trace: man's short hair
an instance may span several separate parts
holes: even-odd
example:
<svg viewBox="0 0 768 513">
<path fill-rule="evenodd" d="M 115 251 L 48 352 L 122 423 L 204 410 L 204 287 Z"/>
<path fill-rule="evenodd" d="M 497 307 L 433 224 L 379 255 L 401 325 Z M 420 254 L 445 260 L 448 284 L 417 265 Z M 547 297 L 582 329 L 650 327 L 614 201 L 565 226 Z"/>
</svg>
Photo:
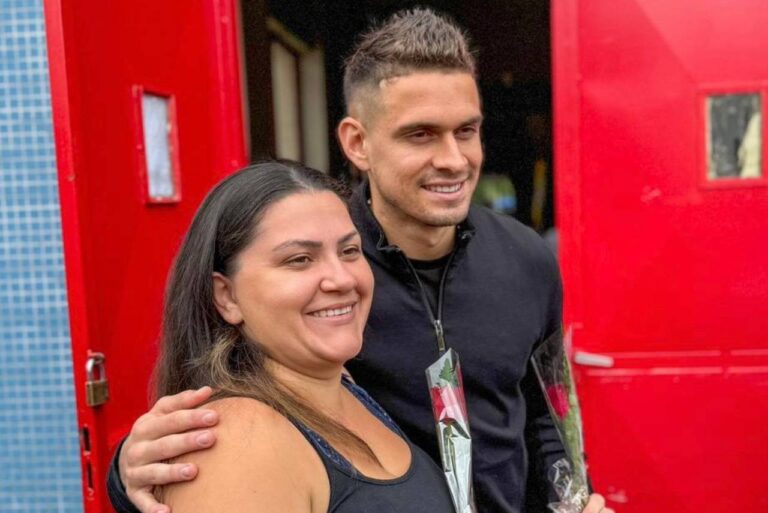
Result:
<svg viewBox="0 0 768 513">
<path fill-rule="evenodd" d="M 348 111 L 361 90 L 368 88 L 375 90 L 382 80 L 403 76 L 419 71 L 450 71 L 465 72 L 475 76 L 475 61 L 466 33 L 451 20 L 428 9 L 419 8 L 398 11 L 380 25 L 374 26 L 360 36 L 358 43 L 345 63 L 344 82 L 344 96 Z"/>
</svg>

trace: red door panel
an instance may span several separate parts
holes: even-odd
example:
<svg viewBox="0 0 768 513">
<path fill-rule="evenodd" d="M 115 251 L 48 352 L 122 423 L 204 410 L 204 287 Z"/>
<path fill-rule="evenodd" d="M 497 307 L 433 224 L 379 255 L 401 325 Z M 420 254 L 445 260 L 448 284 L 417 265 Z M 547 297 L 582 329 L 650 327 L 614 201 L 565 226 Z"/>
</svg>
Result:
<svg viewBox="0 0 768 513">
<path fill-rule="evenodd" d="M 762 433 L 768 405 L 768 186 L 764 157 L 761 178 L 707 180 L 707 96 L 715 94 L 761 94 L 764 111 L 768 97 L 768 60 L 761 57 L 768 46 L 768 11 L 760 0 L 719 1 L 601 0 L 552 2 L 558 219 L 566 297 L 565 323 L 573 330 L 573 350 L 613 357 L 612 367 L 576 366 L 585 419 L 586 444 L 595 484 L 621 512 L 647 512 L 669 509 L 686 512 L 768 511 L 764 480 L 754 463 L 768 459 L 768 446 Z"/>
<path fill-rule="evenodd" d="M 235 0 L 159 1 L 47 0 L 46 13 L 61 195 L 75 377 L 79 421 L 89 440 L 83 446 L 86 511 L 109 511 L 102 486 L 112 448 L 148 404 L 148 378 L 156 353 L 163 289 L 167 271 L 189 220 L 212 183 L 247 161 L 243 131 Z M 140 97 L 140 90 L 170 98 L 172 106 L 169 119 L 178 184 L 178 200 L 155 204 L 147 202 Z M 105 354 L 110 397 L 106 404 L 91 408 L 85 402 L 85 363 L 90 350 Z"/>
</svg>

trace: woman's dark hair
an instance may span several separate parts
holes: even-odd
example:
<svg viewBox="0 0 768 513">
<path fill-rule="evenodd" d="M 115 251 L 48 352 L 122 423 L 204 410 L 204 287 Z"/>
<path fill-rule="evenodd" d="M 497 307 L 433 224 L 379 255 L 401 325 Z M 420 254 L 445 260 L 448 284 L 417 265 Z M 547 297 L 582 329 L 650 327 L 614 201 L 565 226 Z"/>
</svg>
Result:
<svg viewBox="0 0 768 513">
<path fill-rule="evenodd" d="M 334 192 L 343 200 L 349 195 L 346 187 L 327 175 L 294 162 L 281 160 L 260 162 L 242 169 L 218 183 L 207 195 L 194 217 L 169 275 L 165 296 L 161 351 L 155 369 L 156 393 L 158 397 L 208 385 L 215 390 L 212 400 L 228 397 L 249 397 L 265 403 L 289 419 L 300 422 L 328 439 L 377 461 L 367 444 L 340 424 L 307 403 L 285 386 L 275 380 L 265 365 L 267 354 L 257 341 L 247 339 L 240 327 L 229 324 L 218 313 L 213 301 L 213 272 L 229 276 L 236 272 L 236 259 L 256 235 L 259 223 L 270 206 L 291 194 L 324 191 Z"/>
</svg>

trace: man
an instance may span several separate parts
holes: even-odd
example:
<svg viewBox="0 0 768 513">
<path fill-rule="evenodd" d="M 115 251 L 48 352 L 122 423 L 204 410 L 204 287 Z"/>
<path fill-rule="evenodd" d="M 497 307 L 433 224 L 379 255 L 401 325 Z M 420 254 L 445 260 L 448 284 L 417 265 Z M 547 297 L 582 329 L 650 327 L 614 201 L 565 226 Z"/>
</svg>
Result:
<svg viewBox="0 0 768 513">
<path fill-rule="evenodd" d="M 363 353 L 347 365 L 353 377 L 381 403 L 411 439 L 440 461 L 424 370 L 437 359 L 441 347 L 453 347 L 461 357 L 473 442 L 474 487 L 480 513 L 545 512 L 547 501 L 555 499 L 546 476 L 551 463 L 565 455 L 529 363 L 532 349 L 560 327 L 561 288 L 556 261 L 536 233 L 513 220 L 470 205 L 483 159 L 480 131 L 482 116 L 473 59 L 462 31 L 450 22 L 426 9 L 396 13 L 385 24 L 365 34 L 346 64 L 344 84 L 348 115 L 339 125 L 338 136 L 347 158 L 368 178 L 352 199 L 351 211 L 376 279 L 375 299 L 366 330 Z M 152 485 L 194 478 L 197 468 L 183 464 L 168 465 L 157 462 L 214 444 L 216 416 L 209 410 L 188 410 L 209 396 L 209 389 L 160 399 L 153 409 L 137 421 L 119 457 L 119 469 L 129 497 L 143 512 L 163 511 L 150 494 Z M 111 493 L 118 510 L 130 511 L 114 466 L 110 476 Z M 593 496 L 587 510 L 594 513 L 604 509 L 602 497 Z"/>
</svg>

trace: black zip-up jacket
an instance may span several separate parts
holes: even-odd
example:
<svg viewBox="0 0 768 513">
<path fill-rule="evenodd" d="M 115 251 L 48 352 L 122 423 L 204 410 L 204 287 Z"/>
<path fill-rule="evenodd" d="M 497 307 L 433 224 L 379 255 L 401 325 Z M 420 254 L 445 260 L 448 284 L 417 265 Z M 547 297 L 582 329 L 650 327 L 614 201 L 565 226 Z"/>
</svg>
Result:
<svg viewBox="0 0 768 513">
<path fill-rule="evenodd" d="M 546 501 L 556 500 L 546 475 L 551 463 L 565 455 L 529 361 L 532 350 L 561 326 L 562 290 L 557 262 L 540 237 L 532 230 L 508 216 L 500 215 L 482 207 L 472 205 L 467 220 L 457 227 L 456 246 L 442 277 L 436 315 L 432 315 L 413 267 L 397 247 L 389 245 L 368 204 L 365 184 L 356 191 L 351 200 L 351 214 L 362 236 L 364 252 L 375 274 L 375 292 L 361 354 L 346 365 L 355 380 L 383 406 L 411 439 L 439 463 L 440 459 L 425 370 L 439 355 L 438 334 L 434 321 L 440 321 L 446 345 L 458 352 L 461 362 L 473 444 L 473 469 L 476 500 L 480 513 L 547 512 Z"/>
<path fill-rule="evenodd" d="M 354 193 L 349 210 L 363 238 L 363 249 L 375 275 L 375 292 L 361 354 L 347 364 L 356 382 L 369 392 L 395 420 L 412 441 L 424 449 L 438 463 L 440 459 L 425 370 L 439 355 L 434 319 L 441 321 L 446 344 L 460 355 L 473 443 L 473 468 L 475 492 L 479 513 L 546 513 L 546 501 L 555 499 L 546 475 L 550 464 L 565 455 L 528 359 L 534 347 L 560 327 L 562 294 L 557 262 L 536 233 L 510 217 L 498 215 L 482 207 L 472 206 L 467 220 L 457 227 L 456 247 L 446 267 L 438 303 L 438 320 L 433 318 L 413 268 L 400 250 L 388 244 L 367 203 L 367 188 L 364 184 Z M 119 513 L 137 513 L 128 500 L 120 481 L 115 458 L 108 477 L 108 491 L 113 505 Z"/>
</svg>

